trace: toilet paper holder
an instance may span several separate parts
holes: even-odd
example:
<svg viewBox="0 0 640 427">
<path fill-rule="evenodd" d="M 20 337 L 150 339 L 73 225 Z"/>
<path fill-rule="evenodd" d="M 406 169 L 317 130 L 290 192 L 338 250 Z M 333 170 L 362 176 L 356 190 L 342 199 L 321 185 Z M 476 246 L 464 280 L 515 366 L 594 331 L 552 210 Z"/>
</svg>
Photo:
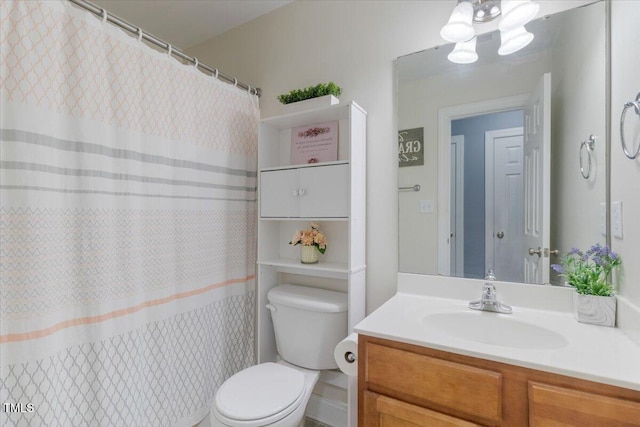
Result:
<svg viewBox="0 0 640 427">
<path fill-rule="evenodd" d="M 353 363 L 357 361 L 357 356 L 352 352 L 350 351 L 348 351 L 344 353 L 344 358 L 347 363 Z"/>
</svg>

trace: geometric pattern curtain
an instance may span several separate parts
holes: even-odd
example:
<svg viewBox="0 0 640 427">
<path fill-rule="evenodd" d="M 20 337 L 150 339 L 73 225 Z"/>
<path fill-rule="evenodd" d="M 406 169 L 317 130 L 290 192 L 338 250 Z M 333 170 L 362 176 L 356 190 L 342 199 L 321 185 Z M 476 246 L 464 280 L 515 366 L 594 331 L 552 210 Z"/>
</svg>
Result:
<svg viewBox="0 0 640 427">
<path fill-rule="evenodd" d="M 208 412 L 215 392 L 227 377 L 254 363 L 254 302 L 256 235 L 256 156 L 259 113 L 257 97 L 184 65 L 65 1 L 0 1 L 0 406 L 0 426 L 192 426 Z"/>
</svg>

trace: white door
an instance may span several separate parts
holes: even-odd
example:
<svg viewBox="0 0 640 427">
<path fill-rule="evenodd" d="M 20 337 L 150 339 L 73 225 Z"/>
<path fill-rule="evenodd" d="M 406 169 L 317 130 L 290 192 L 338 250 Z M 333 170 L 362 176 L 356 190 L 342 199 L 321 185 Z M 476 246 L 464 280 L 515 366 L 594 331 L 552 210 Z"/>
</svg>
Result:
<svg viewBox="0 0 640 427">
<path fill-rule="evenodd" d="M 523 243 L 523 236 L 522 231 L 524 222 L 523 205 L 523 127 L 485 132 L 486 157 L 485 162 L 485 199 L 485 271 L 493 269 L 498 280 L 505 281 L 522 282 L 524 277 L 523 270 L 523 259 L 520 253 Z"/>
<path fill-rule="evenodd" d="M 299 202 L 297 194 L 298 188 L 298 169 L 285 169 L 287 170 L 266 171 L 260 173 L 260 213 L 261 217 L 299 217 Z"/>
<path fill-rule="evenodd" d="M 300 169 L 299 187 L 300 211 L 300 217 L 348 217 L 349 209 L 349 165 L 345 164 L 321 166 Z"/>
<path fill-rule="evenodd" d="M 451 172 L 450 223 L 450 235 L 449 239 L 450 251 L 450 275 L 454 277 L 464 277 L 464 135 L 456 135 L 451 137 Z"/>
<path fill-rule="evenodd" d="M 525 199 L 524 213 L 525 217 L 524 226 L 524 243 L 521 255 L 524 260 L 524 282 L 541 284 L 549 282 L 549 261 L 548 252 L 550 237 L 550 111 L 551 85 L 551 74 L 547 73 L 543 77 L 525 105 L 524 114 L 525 124 L 524 147 L 524 173 Z"/>
<path fill-rule="evenodd" d="M 348 217 L 349 209 L 349 164 L 340 164 L 336 165 L 318 166 L 261 172 L 260 216 L 265 217 L 279 218 L 308 217 L 319 218 Z"/>
</svg>

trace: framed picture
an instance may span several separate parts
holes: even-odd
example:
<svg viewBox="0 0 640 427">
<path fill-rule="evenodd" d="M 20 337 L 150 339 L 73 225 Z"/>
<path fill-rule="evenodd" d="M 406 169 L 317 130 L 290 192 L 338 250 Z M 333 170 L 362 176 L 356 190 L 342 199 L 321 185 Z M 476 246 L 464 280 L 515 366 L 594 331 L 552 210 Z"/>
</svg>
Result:
<svg viewBox="0 0 640 427">
<path fill-rule="evenodd" d="M 291 135 L 291 164 L 302 164 L 328 162 L 338 160 L 338 120 L 329 122 L 309 125 L 292 128 Z"/>
<path fill-rule="evenodd" d="M 424 128 L 413 128 L 415 129 L 400 130 L 398 133 L 398 155 L 399 167 L 416 166 L 424 165 Z"/>
</svg>

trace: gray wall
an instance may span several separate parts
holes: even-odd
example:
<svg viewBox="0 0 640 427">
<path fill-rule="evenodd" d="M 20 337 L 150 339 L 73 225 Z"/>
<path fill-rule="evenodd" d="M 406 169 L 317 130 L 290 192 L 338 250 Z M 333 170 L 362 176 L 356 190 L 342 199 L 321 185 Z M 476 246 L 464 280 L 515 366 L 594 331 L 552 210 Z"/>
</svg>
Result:
<svg viewBox="0 0 640 427">
<path fill-rule="evenodd" d="M 451 125 L 452 135 L 464 135 L 464 207 L 465 216 L 464 223 L 464 277 L 471 278 L 484 278 L 486 273 L 485 266 L 485 132 L 489 131 L 523 126 L 523 110 L 514 110 L 471 117 L 452 121 Z"/>
</svg>

